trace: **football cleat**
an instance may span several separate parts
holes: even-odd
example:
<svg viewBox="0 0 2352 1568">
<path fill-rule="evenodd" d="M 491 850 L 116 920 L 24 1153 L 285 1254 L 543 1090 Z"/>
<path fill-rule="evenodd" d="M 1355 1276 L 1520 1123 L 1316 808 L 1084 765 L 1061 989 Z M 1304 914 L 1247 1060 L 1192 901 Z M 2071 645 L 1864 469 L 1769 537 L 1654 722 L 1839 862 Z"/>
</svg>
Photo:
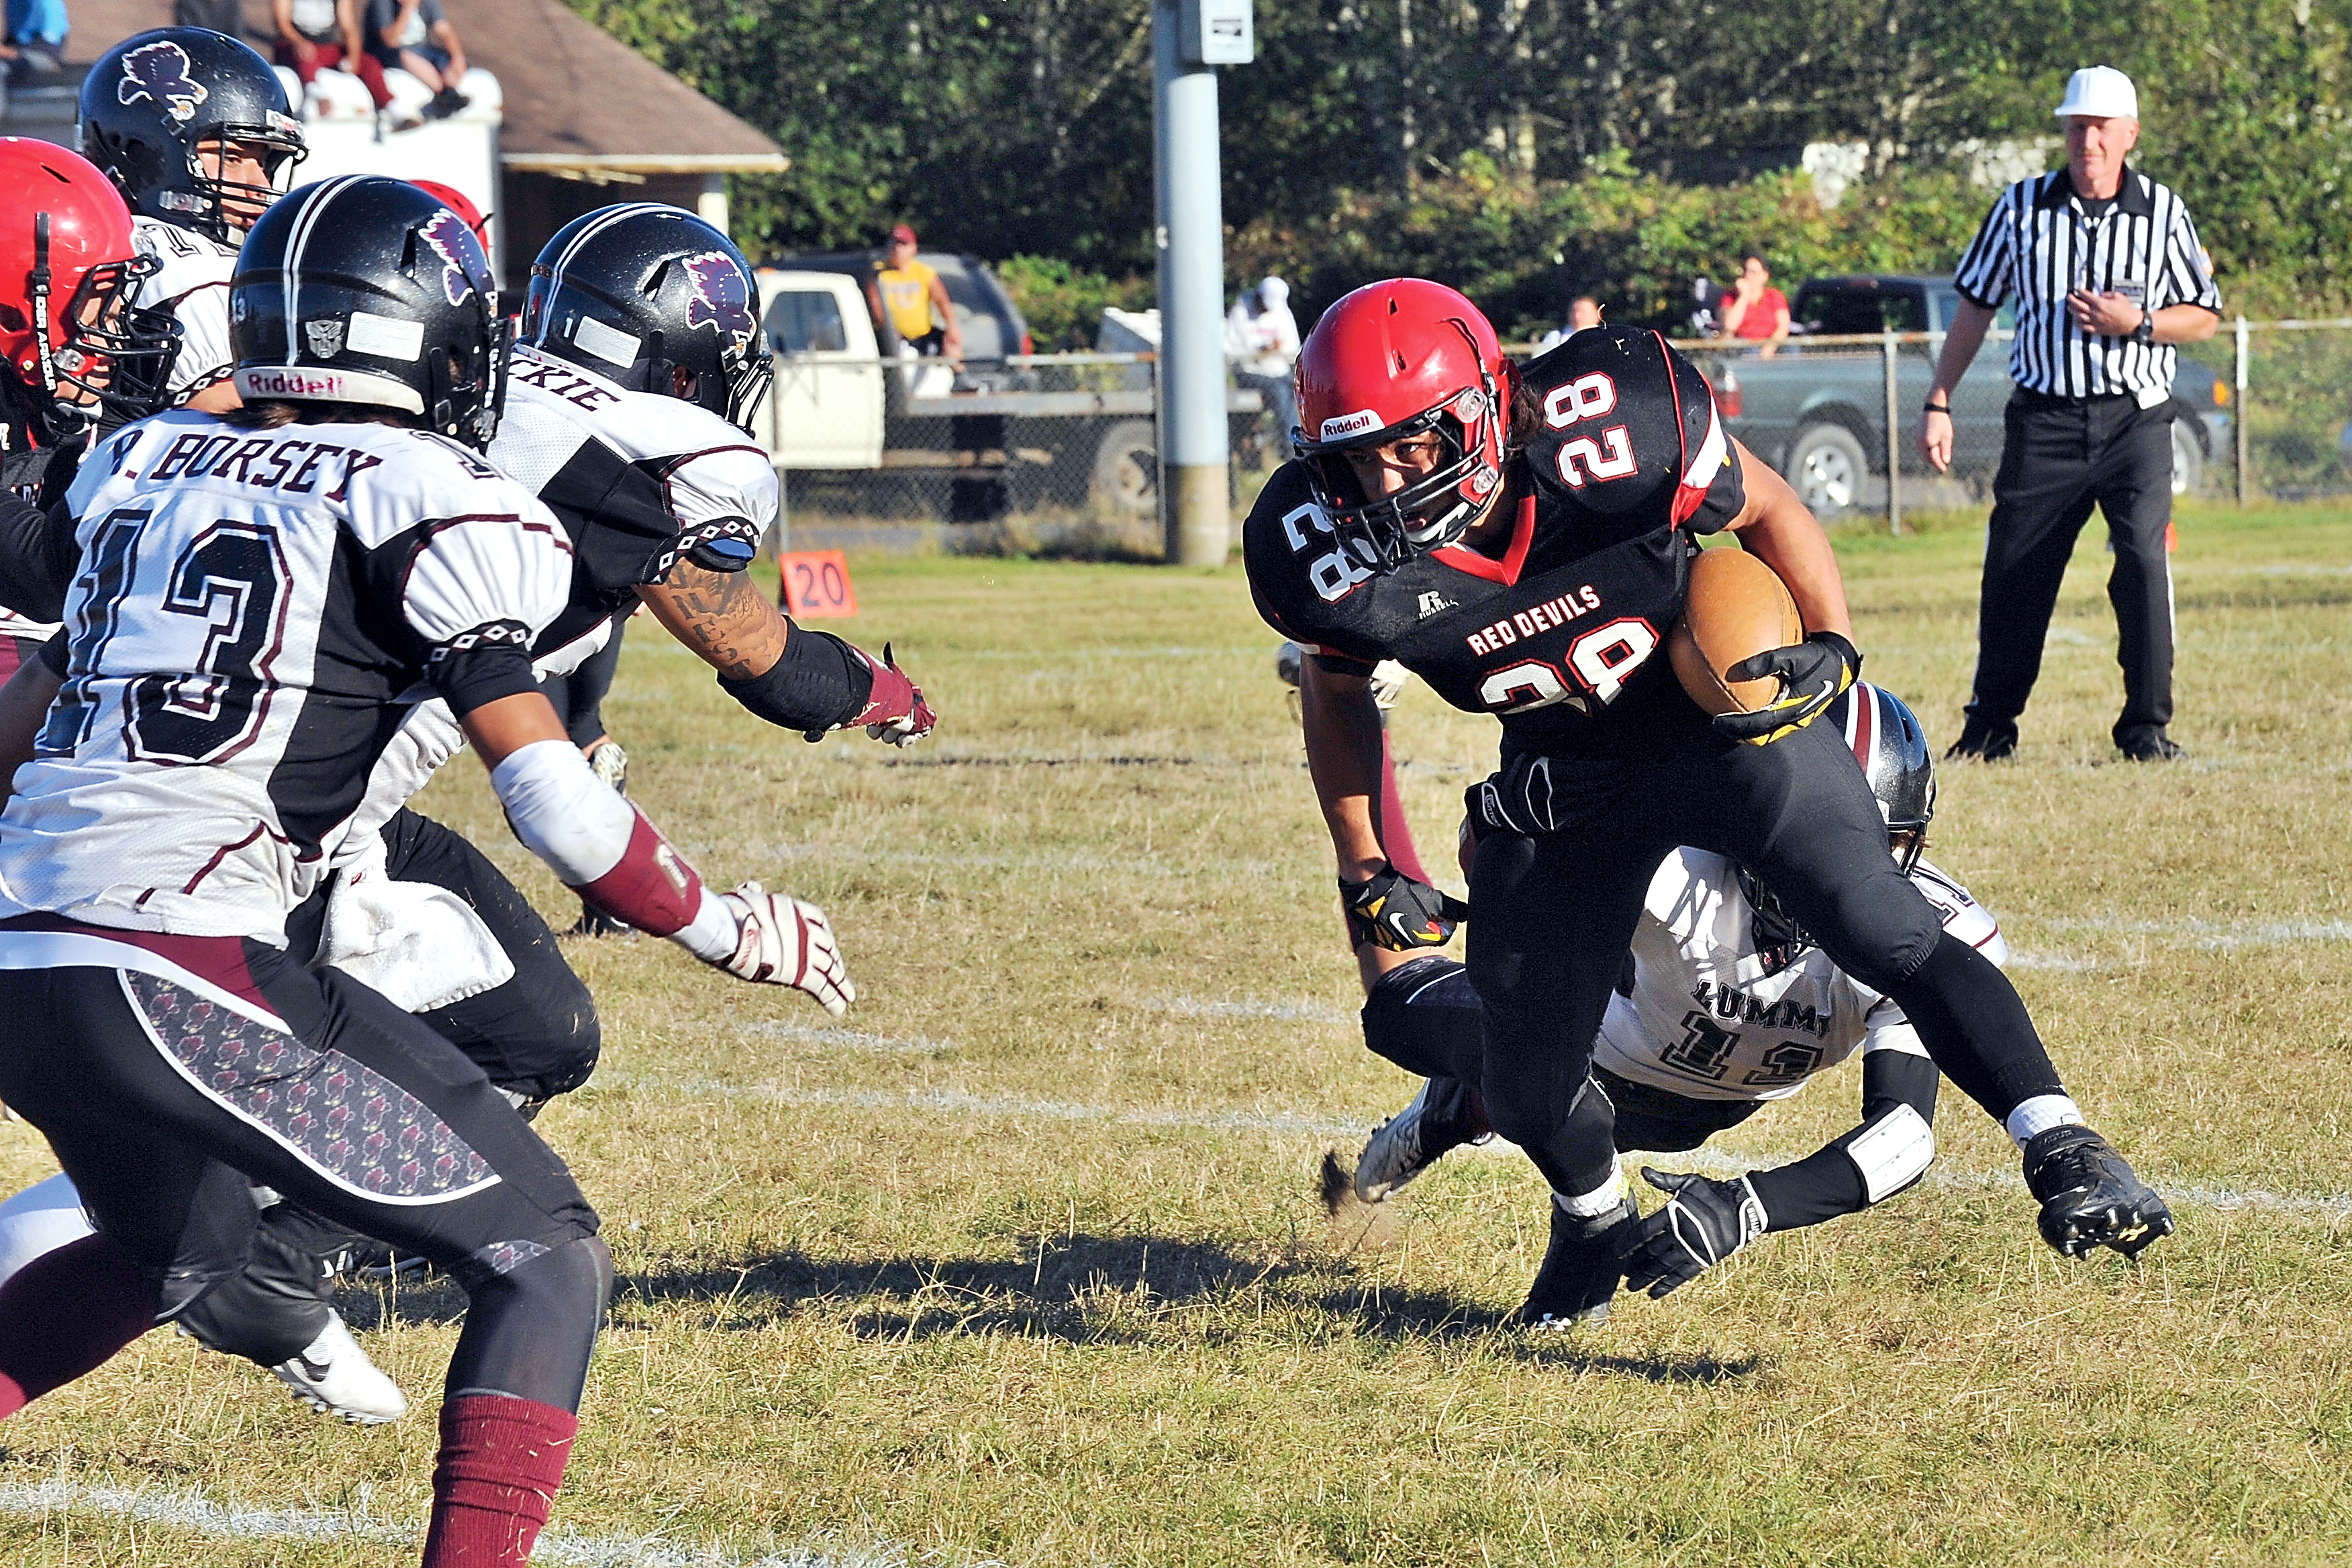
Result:
<svg viewBox="0 0 2352 1568">
<path fill-rule="evenodd" d="M 2023 1151 L 2025 1177 L 2030 1189 L 2042 1205 L 2037 1223 L 2043 1240 L 2065 1256 L 2078 1258 L 2105 1245 L 2131 1258 L 2174 1229 L 2174 1222 L 2163 1199 L 2137 1177 L 2124 1158 L 2105 1139 L 2086 1126 L 2072 1124 L 2045 1130 L 2029 1141 Z"/>
<path fill-rule="evenodd" d="M 1476 1092 L 1455 1078 L 1441 1077 L 1426 1080 L 1408 1106 L 1375 1130 L 1360 1155 L 1352 1183 L 1357 1197 L 1366 1204 L 1381 1203 L 1449 1152 L 1464 1144 L 1486 1142 L 1493 1136 Z"/>
<path fill-rule="evenodd" d="M 1630 1198 L 1622 1198 L 1613 1209 L 1587 1219 L 1570 1215 L 1553 1199 L 1549 1242 L 1542 1266 L 1514 1321 L 1526 1328 L 1554 1331 L 1604 1322 L 1622 1274 L 1625 1250 L 1634 1235 L 1639 1215 Z"/>
<path fill-rule="evenodd" d="M 394 1423 L 406 1414 L 409 1405 L 395 1384 L 373 1363 L 352 1338 L 340 1316 L 331 1315 L 325 1328 L 308 1348 L 269 1370 L 290 1388 L 293 1395 L 321 1413 L 359 1426 Z"/>
</svg>

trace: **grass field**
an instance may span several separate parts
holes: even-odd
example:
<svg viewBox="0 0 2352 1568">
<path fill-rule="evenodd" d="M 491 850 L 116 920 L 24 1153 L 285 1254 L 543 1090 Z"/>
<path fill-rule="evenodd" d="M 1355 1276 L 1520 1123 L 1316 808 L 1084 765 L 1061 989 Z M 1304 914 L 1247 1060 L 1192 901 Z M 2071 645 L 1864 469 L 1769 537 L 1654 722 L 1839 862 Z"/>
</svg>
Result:
<svg viewBox="0 0 2352 1568">
<path fill-rule="evenodd" d="M 716 880 L 758 876 L 829 910 L 864 995 L 839 1027 L 797 994 L 738 986 L 654 940 L 572 946 L 603 1005 L 607 1051 L 596 1080 L 541 1121 L 601 1209 L 623 1275 L 542 1563 L 883 1564 L 2320 1563 L 2352 1557 L 2352 1207 L 2341 1150 L 2352 1106 L 2352 840 L 2344 803 L 2352 753 L 2352 512 L 2184 513 L 2179 570 L 2182 767 L 2130 767 L 2105 742 L 2120 686 L 2096 542 L 2077 558 L 2016 763 L 1948 771 L 1933 853 L 1997 912 L 2018 954 L 2016 977 L 2090 1117 L 2179 1200 L 2179 1234 L 2133 1268 L 2109 1256 L 2074 1265 L 2042 1247 L 1999 1130 L 1948 1094 L 1930 1182 L 1867 1216 L 1761 1243 L 1666 1302 L 1626 1299 L 1602 1331 L 1539 1340 L 1505 1327 L 1543 1247 L 1543 1189 L 1517 1156 L 1455 1158 L 1377 1215 L 1324 1219 L 1312 1174 L 1411 1092 L 1404 1077 L 1361 1050 L 1322 835 L 1285 698 L 1239 574 L 968 559 L 859 561 L 860 641 L 894 644 L 944 715 L 936 739 L 905 755 L 851 738 L 812 747 L 760 727 L 641 619 L 606 716 L 634 754 L 633 790 Z M 421 1408 L 400 1426 L 364 1434 L 315 1421 L 262 1373 L 161 1333 L 0 1428 L 0 1553 L 9 1563 L 333 1564 L 409 1561 L 425 1503 L 436 1399 L 460 1301 L 443 1287 L 345 1303 Z M 1840 537 L 1870 675 L 1914 701 L 1939 743 L 1955 733 L 1971 659 L 1978 535 L 1958 524 L 1917 538 Z M 1488 768 L 1495 732 L 1412 689 L 1393 731 L 1424 848 L 1449 846 L 1462 787 Z M 1744 1161 L 1797 1156 L 1852 1121 L 1852 1066 L 1723 1140 Z M 475 835 L 563 924 L 568 900 L 507 835 L 477 768 L 461 763 L 425 804 Z M 52 1170 L 36 1133 L 0 1126 L 0 1182 Z"/>
</svg>

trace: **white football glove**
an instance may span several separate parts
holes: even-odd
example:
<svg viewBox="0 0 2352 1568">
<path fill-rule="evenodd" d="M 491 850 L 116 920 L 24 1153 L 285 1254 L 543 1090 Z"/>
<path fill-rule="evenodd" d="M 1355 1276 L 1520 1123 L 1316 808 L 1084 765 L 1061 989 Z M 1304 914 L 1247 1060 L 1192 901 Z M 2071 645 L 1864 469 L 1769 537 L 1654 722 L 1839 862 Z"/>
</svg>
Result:
<svg viewBox="0 0 2352 1568">
<path fill-rule="evenodd" d="M 758 882 L 746 882 L 719 898 L 738 921 L 738 941 L 733 955 L 716 965 L 748 982 L 787 985 L 810 994 L 834 1016 L 841 1017 L 856 994 L 826 917 L 815 905 L 785 895 L 767 892 Z"/>
</svg>

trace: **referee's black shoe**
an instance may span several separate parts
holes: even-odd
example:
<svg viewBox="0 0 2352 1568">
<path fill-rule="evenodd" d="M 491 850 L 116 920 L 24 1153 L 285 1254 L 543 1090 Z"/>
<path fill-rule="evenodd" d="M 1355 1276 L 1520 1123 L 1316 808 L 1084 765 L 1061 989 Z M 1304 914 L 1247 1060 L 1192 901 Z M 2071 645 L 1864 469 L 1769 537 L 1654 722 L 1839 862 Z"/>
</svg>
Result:
<svg viewBox="0 0 2352 1568">
<path fill-rule="evenodd" d="M 1560 1331 L 1581 1325 L 1597 1325 L 1606 1321 L 1612 1300 L 1623 1276 L 1625 1252 L 1633 1240 L 1639 1215 L 1629 1197 L 1597 1217 L 1571 1216 L 1553 1199 L 1548 1251 L 1528 1297 L 1513 1320 L 1522 1327 Z"/>
<path fill-rule="evenodd" d="M 2160 728 L 2149 728 L 2133 731 L 2120 732 L 2115 737 L 2117 746 L 2126 759 L 2137 763 L 2167 763 L 2185 760 L 2188 754 L 2185 749 L 2170 740 Z"/>
<path fill-rule="evenodd" d="M 1946 762 L 1969 760 L 1990 763 L 2010 759 L 2015 752 L 2018 736 L 2013 725 L 1994 727 L 1971 719 L 1965 722 L 1961 735 L 1946 752 L 1944 758 Z"/>
</svg>

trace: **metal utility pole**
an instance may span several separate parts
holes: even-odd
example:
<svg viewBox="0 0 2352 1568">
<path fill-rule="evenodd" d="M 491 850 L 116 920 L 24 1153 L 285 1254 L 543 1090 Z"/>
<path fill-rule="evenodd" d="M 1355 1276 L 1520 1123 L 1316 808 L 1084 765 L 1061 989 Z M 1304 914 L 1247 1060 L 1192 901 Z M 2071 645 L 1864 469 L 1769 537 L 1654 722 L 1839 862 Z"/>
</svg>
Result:
<svg viewBox="0 0 2352 1568">
<path fill-rule="evenodd" d="M 1253 52 L 1250 0 L 1153 0 L 1156 231 L 1161 337 L 1158 368 L 1160 492 L 1167 561 L 1189 566 L 1223 564 L 1231 542 L 1226 373 L 1223 349 L 1223 266 L 1216 65 L 1248 63 Z"/>
</svg>

